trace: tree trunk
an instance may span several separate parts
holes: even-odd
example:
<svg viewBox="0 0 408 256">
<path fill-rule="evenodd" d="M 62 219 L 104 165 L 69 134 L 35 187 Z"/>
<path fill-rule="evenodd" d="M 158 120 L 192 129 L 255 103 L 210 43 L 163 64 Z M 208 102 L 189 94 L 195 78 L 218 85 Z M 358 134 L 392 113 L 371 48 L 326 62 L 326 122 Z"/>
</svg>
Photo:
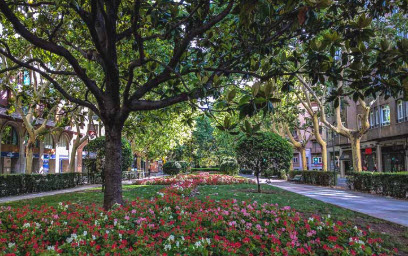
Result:
<svg viewBox="0 0 408 256">
<path fill-rule="evenodd" d="M 257 183 L 258 193 L 261 193 L 261 185 L 259 179 L 260 172 L 259 168 L 256 172 Z"/>
<path fill-rule="evenodd" d="M 105 180 L 104 203 L 104 209 L 109 210 L 113 205 L 118 204 L 123 204 L 124 202 L 122 196 L 122 179 L 121 162 L 122 154 L 121 135 L 122 129 L 121 125 L 113 126 L 106 125 L 106 153 L 104 170 Z"/>
<path fill-rule="evenodd" d="M 327 150 L 327 146 L 325 142 L 324 145 L 321 145 L 322 151 L 322 169 L 323 171 L 327 171 L 328 169 L 328 165 Z"/>
<path fill-rule="evenodd" d="M 353 167 L 353 171 L 361 172 L 362 170 L 361 151 L 360 146 L 360 142 L 361 138 L 355 138 L 355 137 L 351 139 L 352 159 Z"/>
<path fill-rule="evenodd" d="M 327 150 L 327 145 L 326 141 L 323 140 L 320 134 L 320 127 L 319 120 L 317 114 L 315 114 L 312 116 L 313 126 L 313 130 L 316 140 L 321 147 L 322 151 L 322 169 L 323 171 L 327 171 L 328 169 Z"/>
<path fill-rule="evenodd" d="M 308 167 L 306 157 L 306 150 L 304 147 L 297 149 L 300 151 L 302 164 L 302 170 L 304 171 L 308 170 Z"/>
<path fill-rule="evenodd" d="M 76 158 L 77 150 L 79 146 L 75 145 L 78 143 L 74 142 L 74 146 L 73 144 L 70 157 L 69 167 L 69 171 L 72 173 L 76 172 L 75 171 L 75 165 L 76 167 L 75 162 Z"/>
<path fill-rule="evenodd" d="M 30 174 L 32 173 L 33 163 L 33 152 L 34 144 L 32 142 L 28 141 L 27 143 L 26 152 L 26 174 Z"/>
</svg>

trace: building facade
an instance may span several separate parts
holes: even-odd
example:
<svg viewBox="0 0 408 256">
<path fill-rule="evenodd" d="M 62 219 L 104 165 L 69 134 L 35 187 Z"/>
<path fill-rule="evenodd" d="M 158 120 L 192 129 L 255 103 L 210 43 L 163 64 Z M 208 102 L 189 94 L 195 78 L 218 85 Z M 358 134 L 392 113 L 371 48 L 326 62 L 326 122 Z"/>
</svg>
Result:
<svg viewBox="0 0 408 256">
<path fill-rule="evenodd" d="M 307 166 L 308 170 L 322 170 L 322 149 L 320 145 L 313 134 L 313 130 L 310 123 L 310 115 L 305 110 L 304 112 L 304 108 L 301 104 L 297 107 L 301 109 L 301 113 L 298 117 L 298 119 L 300 126 L 305 126 L 309 128 L 299 131 L 301 137 L 309 139 L 306 145 L 306 158 Z M 292 165 L 294 170 L 302 170 L 302 158 L 300 152 L 295 149 L 292 161 Z M 325 129 L 321 128 L 319 132 L 323 139 L 326 140 L 326 136 Z M 312 109 L 317 112 L 318 107 L 315 103 L 312 103 Z M 299 140 L 299 135 L 296 133 L 292 133 L 293 137 L 297 140 Z"/>
<path fill-rule="evenodd" d="M 364 171 L 393 172 L 408 171 L 408 102 L 400 98 L 388 98 L 380 97 L 371 105 L 369 120 L 370 124 L 370 128 L 364 135 L 361 140 L 361 145 L 362 167 Z M 327 143 L 328 159 L 328 169 L 339 171 L 343 176 L 352 171 L 351 152 L 350 140 L 328 129 L 322 129 L 322 133 Z M 351 100 L 341 103 L 341 115 L 344 126 L 351 129 L 357 129 L 361 124 L 360 116 L 361 118 L 362 109 L 359 103 Z M 321 169 L 321 147 L 312 137 L 306 147 L 307 166 L 309 170 L 317 170 Z M 299 152 L 295 151 L 293 159 L 293 168 L 298 170 L 302 169 L 302 162 Z M 298 117 L 301 123 L 307 118 L 307 115 Z M 334 124 L 333 120 L 328 119 Z"/>
</svg>

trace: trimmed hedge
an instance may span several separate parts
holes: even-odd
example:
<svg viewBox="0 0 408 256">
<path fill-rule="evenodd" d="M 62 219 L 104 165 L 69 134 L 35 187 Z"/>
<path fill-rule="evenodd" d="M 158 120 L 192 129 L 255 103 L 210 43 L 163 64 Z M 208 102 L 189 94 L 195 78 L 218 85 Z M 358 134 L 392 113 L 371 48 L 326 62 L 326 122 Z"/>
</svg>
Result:
<svg viewBox="0 0 408 256">
<path fill-rule="evenodd" d="M 207 168 L 191 168 L 191 172 L 219 172 L 220 170 L 220 168 L 216 167 L 209 167 Z"/>
<path fill-rule="evenodd" d="M 392 172 L 352 172 L 347 178 L 347 183 L 350 189 L 351 189 L 363 192 L 373 193 L 381 195 L 394 197 L 399 198 L 408 198 L 408 172 L 390 173 Z"/>
<path fill-rule="evenodd" d="M 61 173 L 59 174 L 48 174 L 44 175 L 40 174 L 20 174 L 0 175 L 0 197 L 16 195 L 31 193 L 41 192 L 71 188 L 84 183 L 82 173 Z"/>
<path fill-rule="evenodd" d="M 291 179 L 297 175 L 302 175 L 302 182 L 306 184 L 316 185 L 325 186 L 334 186 L 336 182 L 336 178 L 335 180 L 334 177 L 333 172 L 321 171 L 311 171 L 307 170 L 309 171 L 289 171 L 288 175 L 290 180 Z"/>
</svg>

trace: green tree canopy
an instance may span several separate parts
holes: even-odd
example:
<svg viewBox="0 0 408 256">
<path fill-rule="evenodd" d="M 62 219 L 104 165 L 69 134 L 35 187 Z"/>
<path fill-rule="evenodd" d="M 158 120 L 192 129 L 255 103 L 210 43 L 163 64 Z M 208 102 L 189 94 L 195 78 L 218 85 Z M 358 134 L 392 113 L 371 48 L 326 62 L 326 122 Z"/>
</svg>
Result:
<svg viewBox="0 0 408 256">
<path fill-rule="evenodd" d="M 261 192 L 259 178 L 262 172 L 266 171 L 267 169 L 288 170 L 293 156 L 292 146 L 283 138 L 277 134 L 270 132 L 263 132 L 250 136 L 244 136 L 238 141 L 236 150 L 237 152 L 237 159 L 240 166 L 242 168 L 254 170 L 258 183 L 258 191 Z"/>
</svg>

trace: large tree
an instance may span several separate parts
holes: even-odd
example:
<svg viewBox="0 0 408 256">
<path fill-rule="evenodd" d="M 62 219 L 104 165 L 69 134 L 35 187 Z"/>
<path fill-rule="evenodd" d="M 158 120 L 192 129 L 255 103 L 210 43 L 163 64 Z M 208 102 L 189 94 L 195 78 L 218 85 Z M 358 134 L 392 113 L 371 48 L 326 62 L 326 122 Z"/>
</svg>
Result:
<svg viewBox="0 0 408 256">
<path fill-rule="evenodd" d="M 388 9 L 375 1 L 333 1 L 327 0 L 303 1 L 222 1 L 199 0 L 195 1 L 152 1 L 88 0 L 14 1 L 0 0 L 2 31 L 0 53 L 22 67 L 38 72 L 45 78 L 69 101 L 89 108 L 102 119 L 106 132 L 106 153 L 110 156 L 106 160 L 106 187 L 103 206 L 107 209 L 117 203 L 122 204 L 121 167 L 121 135 L 123 126 L 131 111 L 145 111 L 163 108 L 177 103 L 211 95 L 232 73 L 263 79 L 282 74 L 274 60 L 278 50 L 293 38 L 304 40 L 321 30 L 331 26 L 339 19 L 350 20 L 357 12 L 365 11 L 375 14 L 379 10 Z M 14 44 L 9 45 L 10 38 L 15 39 L 34 45 L 37 54 L 32 57 L 18 58 Z M 61 56 L 68 63 L 64 70 L 54 70 Z M 54 79 L 52 75 L 65 78 L 60 80 Z M 36 67 L 33 63 L 38 63 L 40 68 Z M 61 84 L 62 80 L 71 82 Z"/>
</svg>

